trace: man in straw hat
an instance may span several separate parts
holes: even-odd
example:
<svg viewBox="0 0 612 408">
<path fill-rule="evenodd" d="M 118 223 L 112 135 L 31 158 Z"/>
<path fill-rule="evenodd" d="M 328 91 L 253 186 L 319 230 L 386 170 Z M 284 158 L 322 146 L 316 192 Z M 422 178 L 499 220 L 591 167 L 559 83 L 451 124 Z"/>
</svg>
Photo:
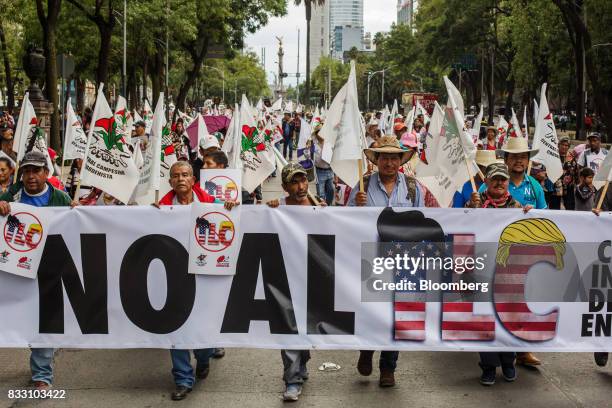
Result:
<svg viewBox="0 0 612 408">
<path fill-rule="evenodd" d="M 523 207 L 527 206 L 538 209 L 546 209 L 547 206 L 543 190 L 539 182 L 527 174 L 530 159 L 538 152 L 538 149 L 530 149 L 525 138 L 509 138 L 507 146 L 501 150 L 504 152 L 504 161 L 508 167 L 510 177 L 509 192 L 515 200 L 519 202 Z M 479 192 L 483 192 L 486 188 L 484 185 L 480 187 Z"/>
<path fill-rule="evenodd" d="M 500 161 L 496 158 L 495 151 L 489 150 L 477 150 L 475 160 L 480 170 L 480 172 L 474 176 L 474 181 L 478 189 L 482 185 L 484 181 L 481 177 L 481 174 L 484 175 L 487 167 L 491 164 Z M 473 192 L 471 181 L 467 180 L 460 191 L 455 192 L 453 200 L 453 208 L 463 208 L 470 199 Z"/>
<path fill-rule="evenodd" d="M 379 170 L 364 178 L 364 191 L 359 191 L 359 185 L 355 186 L 351 192 L 348 202 L 348 206 L 401 207 L 424 207 L 424 193 L 414 178 L 399 172 L 401 166 L 408 161 L 414 155 L 414 150 L 404 151 L 395 136 L 386 135 L 380 138 L 376 147 L 363 150 L 366 156 Z M 391 387 L 395 385 L 394 373 L 399 355 L 399 351 L 381 351 L 379 363 L 380 374 L 379 383 L 380 387 Z M 361 350 L 357 366 L 358 372 L 364 376 L 369 376 L 372 372 L 372 359 L 374 351 L 370 350 Z"/>
<path fill-rule="evenodd" d="M 415 151 L 402 149 L 397 139 L 393 136 L 386 135 L 380 138 L 376 147 L 365 149 L 364 152 L 369 161 L 377 166 L 378 171 L 364 178 L 364 192 L 359 191 L 359 184 L 354 187 L 350 195 L 348 205 L 353 206 L 398 207 L 424 207 L 424 193 L 414 178 L 403 174 L 399 172 L 401 166 L 410 160 Z"/>
</svg>

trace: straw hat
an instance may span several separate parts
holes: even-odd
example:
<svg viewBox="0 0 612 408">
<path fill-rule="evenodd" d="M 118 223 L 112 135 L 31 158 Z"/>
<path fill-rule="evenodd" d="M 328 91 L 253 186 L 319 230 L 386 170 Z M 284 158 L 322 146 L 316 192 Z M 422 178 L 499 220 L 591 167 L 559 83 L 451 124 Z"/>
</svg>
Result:
<svg viewBox="0 0 612 408">
<path fill-rule="evenodd" d="M 509 137 L 508 140 L 507 145 L 503 148 L 501 150 L 506 153 L 514 154 L 521 153 L 529 153 L 530 158 L 534 156 L 538 153 L 539 149 L 530 149 L 526 139 L 522 137 Z"/>
<path fill-rule="evenodd" d="M 485 168 L 494 163 L 501 162 L 496 157 L 495 150 L 477 150 L 475 158 L 476 164 Z"/>
<path fill-rule="evenodd" d="M 377 154 L 381 153 L 400 154 L 402 155 L 401 160 L 401 164 L 408 162 L 411 158 L 413 154 L 413 151 L 407 151 L 401 148 L 399 141 L 397 140 L 395 136 L 386 135 L 378 139 L 377 143 L 377 147 L 373 148 L 364 149 L 364 153 L 368 159 L 373 163 L 376 164 L 377 158 Z"/>
</svg>

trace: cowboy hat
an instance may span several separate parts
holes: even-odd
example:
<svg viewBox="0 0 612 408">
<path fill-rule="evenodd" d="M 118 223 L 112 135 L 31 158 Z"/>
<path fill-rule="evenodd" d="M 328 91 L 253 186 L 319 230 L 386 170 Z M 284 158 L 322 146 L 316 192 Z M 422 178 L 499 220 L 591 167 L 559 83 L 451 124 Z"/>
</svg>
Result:
<svg viewBox="0 0 612 408">
<path fill-rule="evenodd" d="M 477 150 L 476 153 L 475 160 L 476 164 L 485 168 L 494 163 L 501 162 L 496 157 L 495 151 L 491 150 Z"/>
<path fill-rule="evenodd" d="M 409 151 L 402 149 L 399 142 L 395 136 L 385 135 L 378 139 L 377 143 L 377 147 L 370 148 L 364 149 L 364 153 L 368 159 L 376 165 L 378 154 L 382 153 L 397 154 L 401 154 L 401 164 L 408 162 L 411 158 L 413 154 L 413 151 Z"/>
<path fill-rule="evenodd" d="M 530 158 L 534 156 L 538 153 L 539 149 L 530 149 L 526 139 L 521 137 L 510 137 L 505 147 L 501 149 L 504 153 L 514 154 L 523 153 L 529 153 Z"/>
</svg>

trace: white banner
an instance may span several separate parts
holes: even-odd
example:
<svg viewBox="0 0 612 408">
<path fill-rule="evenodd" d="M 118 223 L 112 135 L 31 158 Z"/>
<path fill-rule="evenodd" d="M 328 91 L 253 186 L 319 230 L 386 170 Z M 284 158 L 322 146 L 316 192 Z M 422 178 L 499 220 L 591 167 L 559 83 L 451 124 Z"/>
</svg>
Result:
<svg viewBox="0 0 612 408">
<path fill-rule="evenodd" d="M 189 260 L 189 273 L 196 274 L 219 275 L 235 275 L 237 256 L 240 245 L 239 232 L 241 209 L 237 208 L 232 211 L 225 210 L 223 205 L 195 203 L 191 208 L 191 216 L 193 235 L 190 239 Z"/>
<path fill-rule="evenodd" d="M 11 203 L 11 214 L 0 218 L 0 227 L 3 233 L 0 243 L 0 271 L 6 272 L 28 278 L 35 279 L 53 214 L 45 208 L 39 208 L 17 203 Z"/>
<path fill-rule="evenodd" d="M 611 328 L 605 302 L 596 293 L 606 294 L 610 271 L 612 214 L 534 210 L 525 215 L 520 209 L 419 209 L 396 212 L 379 208 L 336 208 L 243 206 L 242 211 L 235 276 L 189 275 L 189 243 L 194 237 L 194 221 L 190 205 L 163 208 L 110 206 L 51 210 L 54 216 L 36 281 L 9 274 L 0 274 L 0 347 L 165 348 L 244 347 L 306 349 L 459 350 L 470 351 L 612 351 Z M 485 264 L 494 266 L 495 278 L 483 300 L 458 302 L 443 297 L 426 302 L 401 300 L 398 293 L 388 301 L 367 301 L 363 288 L 378 277 L 361 259 L 362 245 L 384 241 L 424 241 L 443 238 L 450 245 L 455 245 L 453 279 L 467 279 L 471 273 L 459 268 L 458 257 L 469 236 L 475 244 L 494 243 L 495 250 Z M 562 299 L 533 302 L 523 299 L 533 290 L 550 293 L 561 290 L 565 294 Z M 589 254 L 574 256 L 568 242 L 588 241 Z M 577 295 L 566 291 L 575 278 L 583 284 Z M 516 261 L 516 250 L 525 250 L 522 264 Z M 536 248 L 525 243 L 532 238 L 540 242 Z M 217 211 L 215 206 L 202 206 L 207 211 Z M 534 248 L 546 250 L 537 257 Z M 425 242 L 422 251 L 430 251 Z"/>
</svg>

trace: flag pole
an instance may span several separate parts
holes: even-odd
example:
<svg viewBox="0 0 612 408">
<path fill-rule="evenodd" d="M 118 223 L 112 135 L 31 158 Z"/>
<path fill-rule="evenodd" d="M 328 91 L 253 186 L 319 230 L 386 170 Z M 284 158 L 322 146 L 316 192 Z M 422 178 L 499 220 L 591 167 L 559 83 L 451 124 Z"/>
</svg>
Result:
<svg viewBox="0 0 612 408">
<path fill-rule="evenodd" d="M 363 158 L 359 158 L 358 160 L 359 182 L 359 186 L 360 192 L 364 192 L 364 181 L 363 162 Z"/>
<path fill-rule="evenodd" d="M 158 206 L 159 206 L 159 190 L 155 190 L 155 205 Z"/>
<path fill-rule="evenodd" d="M 598 201 L 596 209 L 599 210 L 600 210 L 603 203 L 604 199 L 607 194 L 608 187 L 609 187 L 610 182 L 608 179 L 605 184 L 602 190 L 602 193 Z"/>
<path fill-rule="evenodd" d="M 472 170 L 470 167 L 470 163 L 466 155 L 465 160 L 467 170 L 470 180 L 473 192 L 477 192 L 477 191 L 474 178 L 472 171 Z"/>
</svg>

